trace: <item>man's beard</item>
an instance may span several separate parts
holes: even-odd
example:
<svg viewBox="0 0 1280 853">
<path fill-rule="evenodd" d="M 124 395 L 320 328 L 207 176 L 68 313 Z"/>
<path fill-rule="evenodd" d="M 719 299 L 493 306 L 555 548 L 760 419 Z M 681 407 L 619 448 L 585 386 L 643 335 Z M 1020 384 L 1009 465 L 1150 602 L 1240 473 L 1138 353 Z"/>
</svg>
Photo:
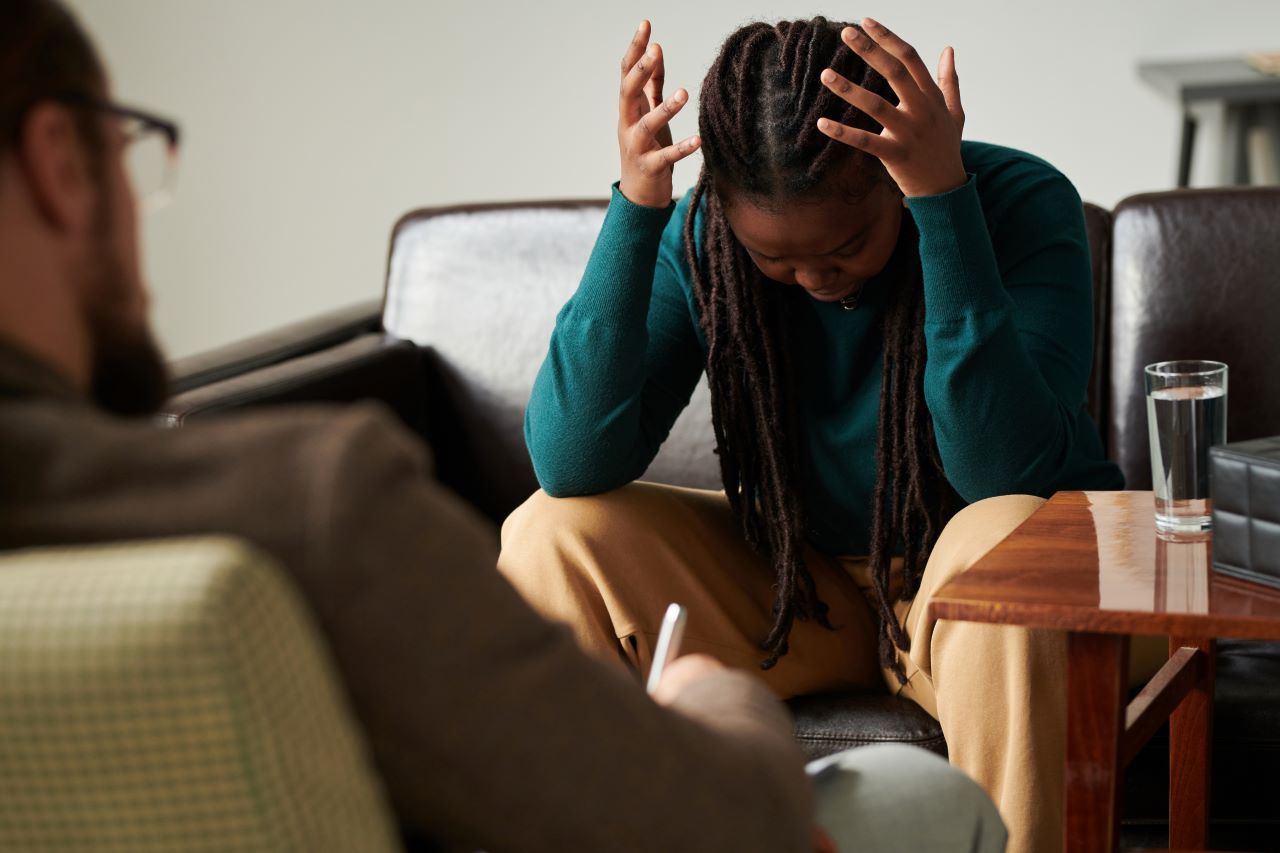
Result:
<svg viewBox="0 0 1280 853">
<path fill-rule="evenodd" d="M 118 415 L 131 416 L 155 414 L 169 396 L 169 377 L 164 359 L 147 328 L 132 330 L 127 334 L 117 326 L 98 328 L 95 342 L 94 365 L 91 388 L 92 397 L 99 406 Z"/>
<path fill-rule="evenodd" d="M 144 319 L 136 326 L 127 322 L 125 310 L 132 292 L 130 277 L 107 235 L 109 224 L 104 204 L 102 211 L 99 232 L 102 236 L 93 268 L 88 273 L 98 279 L 88 291 L 93 295 L 87 310 L 88 325 L 93 339 L 93 365 L 91 392 L 93 400 L 105 410 L 124 416 L 150 415 L 158 411 L 169 395 L 169 378 L 166 363 Z"/>
</svg>

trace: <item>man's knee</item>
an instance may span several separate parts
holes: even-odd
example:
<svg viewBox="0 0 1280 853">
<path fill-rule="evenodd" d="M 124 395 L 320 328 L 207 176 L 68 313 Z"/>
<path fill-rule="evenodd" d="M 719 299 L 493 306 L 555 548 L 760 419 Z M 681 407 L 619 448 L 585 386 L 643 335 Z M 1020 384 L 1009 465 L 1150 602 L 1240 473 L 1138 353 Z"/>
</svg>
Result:
<svg viewBox="0 0 1280 853">
<path fill-rule="evenodd" d="M 830 832 L 840 846 L 931 851 L 1002 851 L 1008 836 L 994 804 L 978 784 L 937 755 L 918 748 L 897 744 L 885 744 L 850 750 L 809 765 L 815 777 L 819 823 Z"/>
</svg>

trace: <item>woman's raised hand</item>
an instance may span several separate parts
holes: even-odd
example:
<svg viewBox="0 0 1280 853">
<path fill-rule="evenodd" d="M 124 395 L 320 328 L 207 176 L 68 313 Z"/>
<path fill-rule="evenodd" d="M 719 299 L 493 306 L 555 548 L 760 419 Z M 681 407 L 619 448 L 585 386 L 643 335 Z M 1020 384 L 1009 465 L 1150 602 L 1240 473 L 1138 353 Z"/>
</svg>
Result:
<svg viewBox="0 0 1280 853">
<path fill-rule="evenodd" d="M 647 20 L 641 23 L 622 59 L 618 135 L 621 160 L 621 193 L 636 204 L 666 208 L 672 201 L 672 176 L 674 164 L 698 149 L 701 140 L 696 134 L 673 145 L 669 123 L 688 101 L 688 92 L 680 87 L 668 100 L 663 100 L 664 64 L 661 46 L 650 42 L 651 26 Z"/>
<path fill-rule="evenodd" d="M 877 22 L 867 17 L 862 23 L 864 32 L 849 26 L 842 31 L 842 40 L 886 79 L 900 100 L 896 106 L 829 69 L 822 71 L 821 80 L 833 92 L 880 123 L 885 130 L 878 135 L 823 118 L 818 121 L 819 130 L 830 137 L 878 157 L 907 197 L 941 194 L 962 186 L 968 180 L 959 149 L 964 119 L 952 47 L 945 49 L 940 57 L 936 82 L 913 47 Z"/>
</svg>

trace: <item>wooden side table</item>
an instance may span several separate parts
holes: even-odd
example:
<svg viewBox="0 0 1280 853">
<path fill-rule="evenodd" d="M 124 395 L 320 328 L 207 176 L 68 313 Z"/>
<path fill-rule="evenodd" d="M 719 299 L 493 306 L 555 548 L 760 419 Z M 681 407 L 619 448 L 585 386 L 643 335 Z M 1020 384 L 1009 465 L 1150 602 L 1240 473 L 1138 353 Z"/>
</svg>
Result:
<svg viewBox="0 0 1280 853">
<path fill-rule="evenodd" d="M 1208 836 L 1215 637 L 1280 640 L 1280 592 L 1212 573 L 1211 540 L 1171 540 L 1156 537 L 1152 492 L 1060 492 L 969 570 L 942 588 L 930 604 L 934 618 L 1063 630 L 1069 633 L 1065 810 L 1066 850 L 1093 852 L 1116 849 L 1118 838 L 1118 804 L 1124 768 L 1167 718 L 1170 722 L 1170 848 L 1203 849 Z M 1169 635 L 1170 659 L 1131 703 L 1127 701 L 1129 636 Z"/>
</svg>

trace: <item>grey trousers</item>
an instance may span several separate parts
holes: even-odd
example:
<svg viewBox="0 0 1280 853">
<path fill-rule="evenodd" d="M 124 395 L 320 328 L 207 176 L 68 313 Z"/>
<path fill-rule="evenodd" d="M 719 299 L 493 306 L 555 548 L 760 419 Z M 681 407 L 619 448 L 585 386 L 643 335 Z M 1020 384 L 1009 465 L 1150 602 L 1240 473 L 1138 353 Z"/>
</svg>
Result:
<svg viewBox="0 0 1280 853">
<path fill-rule="evenodd" d="M 918 853 L 1003 853 L 1009 835 L 992 801 L 976 783 L 933 752 L 894 743 L 852 749 L 811 763 L 807 770 L 814 781 L 818 824 L 829 834 L 841 853 L 856 851 L 914 851 Z"/>
</svg>

